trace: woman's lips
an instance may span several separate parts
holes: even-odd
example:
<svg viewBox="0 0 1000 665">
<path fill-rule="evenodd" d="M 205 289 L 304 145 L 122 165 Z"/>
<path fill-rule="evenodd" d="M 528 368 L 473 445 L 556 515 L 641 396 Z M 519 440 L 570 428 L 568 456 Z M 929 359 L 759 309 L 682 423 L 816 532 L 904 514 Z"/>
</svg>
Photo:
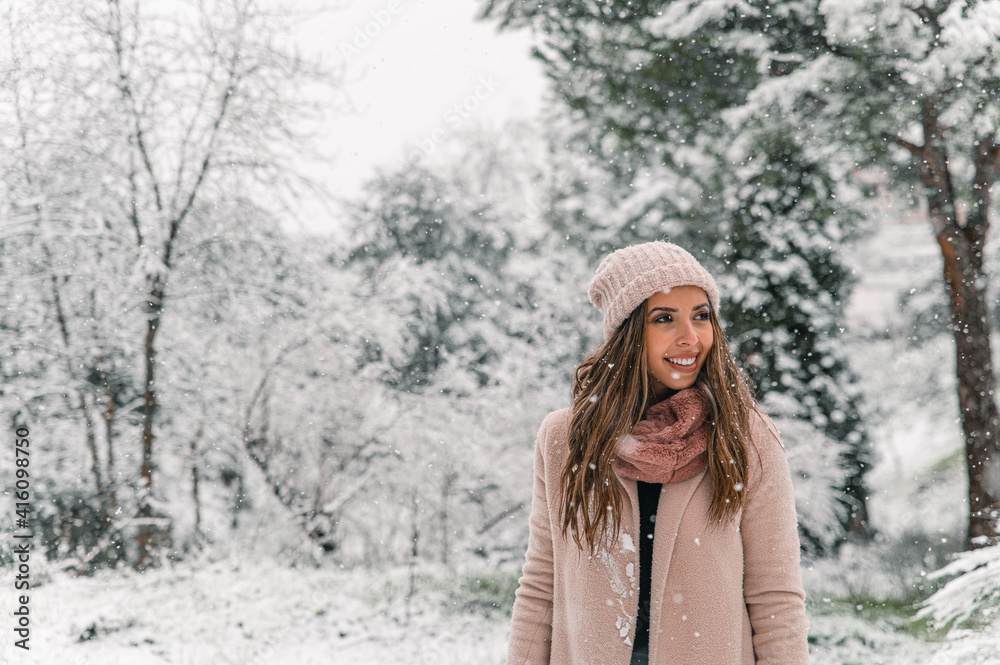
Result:
<svg viewBox="0 0 1000 665">
<path fill-rule="evenodd" d="M 682 365 L 672 362 L 668 357 L 664 360 L 668 363 L 672 370 L 681 373 L 692 373 L 696 371 L 698 367 L 697 356 L 692 356 L 696 361 L 688 365 Z M 692 357 L 682 359 L 686 360 Z"/>
</svg>

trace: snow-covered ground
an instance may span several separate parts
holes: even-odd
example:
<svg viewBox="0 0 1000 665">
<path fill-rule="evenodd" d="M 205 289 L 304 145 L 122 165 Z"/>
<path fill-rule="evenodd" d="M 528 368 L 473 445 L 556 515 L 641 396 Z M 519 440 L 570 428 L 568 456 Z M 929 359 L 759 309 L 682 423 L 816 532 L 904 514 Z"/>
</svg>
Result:
<svg viewBox="0 0 1000 665">
<path fill-rule="evenodd" d="M 503 663 L 508 625 L 505 611 L 489 608 L 498 596 L 495 571 L 461 574 L 444 569 L 421 569 L 415 577 L 413 598 L 406 602 L 411 580 L 407 569 L 354 571 L 318 568 L 294 568 L 275 562 L 226 560 L 159 569 L 142 574 L 104 571 L 90 578 L 72 578 L 59 573 L 31 596 L 32 631 L 29 652 L 16 648 L 5 629 L 2 646 L 3 662 L 53 665 L 254 664 L 274 663 L 317 664 L 426 664 Z M 9 594 L 5 594 L 3 614 L 11 617 Z"/>
<path fill-rule="evenodd" d="M 518 571 L 473 570 L 461 571 L 439 567 L 416 570 L 412 599 L 407 603 L 411 575 L 405 567 L 387 571 L 293 568 L 277 563 L 226 560 L 160 569 L 143 574 L 102 573 L 85 579 L 57 575 L 32 596 L 33 630 L 29 653 L 15 648 L 8 637 L 3 645 L 3 662 L 54 665 L 266 664 L 437 665 L 503 665 L 510 620 L 505 608 L 492 607 L 507 602 Z M 921 633 L 924 624 L 914 624 L 902 609 L 868 599 L 827 597 L 810 589 L 811 648 L 813 665 L 876 663 L 888 665 L 1000 664 L 999 639 L 977 633 L 955 641 Z M 853 567 L 873 566 L 873 556 L 852 561 Z"/>
</svg>

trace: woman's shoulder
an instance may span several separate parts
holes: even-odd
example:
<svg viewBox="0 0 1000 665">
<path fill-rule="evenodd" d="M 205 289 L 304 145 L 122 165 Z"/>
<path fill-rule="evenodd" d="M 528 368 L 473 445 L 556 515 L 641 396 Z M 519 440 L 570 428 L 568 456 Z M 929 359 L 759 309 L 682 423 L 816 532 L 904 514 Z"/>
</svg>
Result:
<svg viewBox="0 0 1000 665">
<path fill-rule="evenodd" d="M 543 441 L 548 442 L 567 439 L 572 415 L 572 408 L 566 407 L 549 413 L 543 420 L 540 426 L 538 436 L 539 443 Z"/>
<path fill-rule="evenodd" d="M 750 475 L 751 483 L 765 482 L 776 477 L 788 475 L 789 471 L 785 450 L 778 429 L 769 416 L 758 409 L 753 409 L 750 418 Z"/>
<path fill-rule="evenodd" d="M 780 435 L 776 426 L 769 416 L 758 408 L 752 408 L 750 417 L 751 443 L 757 448 L 773 448 L 776 444 L 778 448 L 783 448 L 781 441 Z"/>
<path fill-rule="evenodd" d="M 536 464 L 542 463 L 546 467 L 559 461 L 565 453 L 569 435 L 569 428 L 572 412 L 571 408 L 564 408 L 550 413 L 544 418 L 538 430 L 534 446 L 536 460 Z"/>
</svg>

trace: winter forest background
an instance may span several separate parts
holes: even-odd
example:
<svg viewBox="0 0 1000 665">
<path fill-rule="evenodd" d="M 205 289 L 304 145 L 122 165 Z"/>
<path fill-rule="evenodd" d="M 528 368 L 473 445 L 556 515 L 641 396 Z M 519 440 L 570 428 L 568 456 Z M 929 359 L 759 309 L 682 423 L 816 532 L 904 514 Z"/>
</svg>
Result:
<svg viewBox="0 0 1000 665">
<path fill-rule="evenodd" d="M 294 38 L 304 22 L 335 21 L 349 3 L 304 4 L 254 0 L 88 0 L 76 3 L 0 0 L 0 414 L 4 481 L 0 650 L 11 663 L 504 663 L 510 611 L 527 540 L 533 441 L 543 416 L 568 404 L 571 369 L 601 338 L 599 315 L 586 299 L 586 284 L 603 253 L 626 244 L 666 238 L 692 250 L 718 278 L 728 337 L 783 436 L 795 481 L 814 663 L 1000 663 L 1000 444 L 992 331 L 1000 324 L 1000 250 L 989 230 L 1000 163 L 1000 0 L 590 1 L 477 0 L 475 14 L 493 29 L 529 35 L 549 81 L 541 113 L 498 125 L 475 116 L 491 82 L 474 82 L 456 123 L 380 168 L 358 195 L 344 198 L 323 176 L 327 120 L 346 109 L 344 71 L 301 51 Z M 15 647 L 17 480 L 31 479 L 31 651 Z M 347 59 L 376 38 L 407 2 L 375 3 L 336 51 Z M 17 428 L 30 430 L 29 472 L 17 475 Z M 327 233 L 295 226 L 305 217 L 330 220 Z"/>
</svg>

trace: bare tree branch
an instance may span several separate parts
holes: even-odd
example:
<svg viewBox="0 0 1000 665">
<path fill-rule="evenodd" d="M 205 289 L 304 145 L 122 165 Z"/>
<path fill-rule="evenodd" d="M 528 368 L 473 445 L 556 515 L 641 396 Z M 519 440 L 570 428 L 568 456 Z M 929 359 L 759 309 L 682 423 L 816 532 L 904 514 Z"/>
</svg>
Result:
<svg viewBox="0 0 1000 665">
<path fill-rule="evenodd" d="M 906 149 L 914 156 L 919 158 L 919 157 L 923 150 L 923 146 L 919 146 L 897 136 L 888 134 L 883 137 L 885 140 L 900 146 Z"/>
<path fill-rule="evenodd" d="M 163 212 L 163 203 L 160 188 L 160 183 L 155 173 L 146 143 L 145 135 L 142 125 L 142 115 L 137 106 L 132 90 L 132 86 L 126 69 L 124 55 L 124 39 L 121 14 L 120 0 L 108 0 L 113 24 L 108 31 L 113 43 L 118 69 L 118 86 L 133 122 L 134 131 L 133 136 L 138 150 L 141 156 L 154 193 L 155 204 L 158 211 Z"/>
</svg>

